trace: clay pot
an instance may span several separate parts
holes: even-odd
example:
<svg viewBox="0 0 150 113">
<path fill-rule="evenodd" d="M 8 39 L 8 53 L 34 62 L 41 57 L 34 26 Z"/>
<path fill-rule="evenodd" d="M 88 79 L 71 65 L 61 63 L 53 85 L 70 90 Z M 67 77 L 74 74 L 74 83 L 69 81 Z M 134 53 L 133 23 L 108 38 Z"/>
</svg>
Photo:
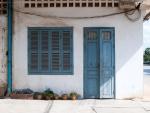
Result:
<svg viewBox="0 0 150 113">
<path fill-rule="evenodd" d="M 73 95 L 75 96 L 71 96 L 71 100 L 77 100 L 77 96 Z"/>
<path fill-rule="evenodd" d="M 33 94 L 17 94 L 13 93 L 10 95 L 11 99 L 23 99 L 32 100 L 33 98 Z"/>
<path fill-rule="evenodd" d="M 37 99 L 40 100 L 42 99 L 42 95 L 37 95 Z"/>
<path fill-rule="evenodd" d="M 34 99 L 41 100 L 43 99 L 43 97 L 41 93 L 36 92 L 33 96 Z"/>
<path fill-rule="evenodd" d="M 55 100 L 59 100 L 59 95 L 55 95 L 54 98 Z"/>
<path fill-rule="evenodd" d="M 6 89 L 8 87 L 2 86 L 4 87 L 0 87 L 0 97 L 3 97 L 5 95 Z"/>
<path fill-rule="evenodd" d="M 68 99 L 68 95 L 67 94 L 63 94 L 62 97 L 63 100 L 67 100 Z"/>
<path fill-rule="evenodd" d="M 47 96 L 44 98 L 47 100 L 51 100 L 51 97 Z"/>
</svg>

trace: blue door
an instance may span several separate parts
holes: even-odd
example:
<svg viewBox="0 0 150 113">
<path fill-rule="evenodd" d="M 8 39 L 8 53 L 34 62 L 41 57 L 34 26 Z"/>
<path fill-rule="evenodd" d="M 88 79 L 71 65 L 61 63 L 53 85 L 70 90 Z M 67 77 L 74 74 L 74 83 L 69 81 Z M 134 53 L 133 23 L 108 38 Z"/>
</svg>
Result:
<svg viewBox="0 0 150 113">
<path fill-rule="evenodd" d="M 99 98 L 99 93 L 100 95 L 99 90 L 100 90 L 99 87 L 100 82 L 99 80 L 100 78 L 99 73 L 100 75 L 99 68 L 99 51 L 98 47 L 99 49 L 98 34 L 98 30 L 96 29 L 89 29 L 85 30 L 85 45 L 84 50 L 85 48 L 85 54 L 84 54 L 85 56 L 84 61 L 85 59 L 84 63 L 85 75 L 84 81 L 85 81 L 84 87 L 85 91 L 84 89 L 85 98 Z"/>
<path fill-rule="evenodd" d="M 115 53 L 114 48 L 115 50 L 114 41 L 114 33 L 113 29 L 112 29 L 106 28 L 108 29 L 100 29 L 100 98 L 114 98 L 114 76 L 115 64 L 114 59 Z"/>
<path fill-rule="evenodd" d="M 84 97 L 87 98 L 114 98 L 114 71 L 115 67 L 114 58 L 114 29 L 112 28 L 85 28 L 84 33 L 85 34 L 84 37 Z"/>
</svg>

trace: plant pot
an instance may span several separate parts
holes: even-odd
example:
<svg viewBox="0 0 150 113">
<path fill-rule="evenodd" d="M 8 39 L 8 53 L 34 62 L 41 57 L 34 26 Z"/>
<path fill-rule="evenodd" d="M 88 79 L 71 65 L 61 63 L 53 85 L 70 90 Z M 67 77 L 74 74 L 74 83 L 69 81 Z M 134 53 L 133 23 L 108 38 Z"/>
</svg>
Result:
<svg viewBox="0 0 150 113">
<path fill-rule="evenodd" d="M 6 87 L 0 87 L 0 97 L 4 97 L 6 91 Z"/>
<path fill-rule="evenodd" d="M 9 96 L 13 99 L 23 99 L 32 100 L 33 98 L 33 94 L 17 94 L 13 93 Z"/>
<path fill-rule="evenodd" d="M 39 94 L 33 97 L 33 98 L 37 100 L 42 100 L 43 98 L 42 94 Z"/>
<path fill-rule="evenodd" d="M 77 96 L 71 96 L 71 100 L 77 100 Z"/>
<path fill-rule="evenodd" d="M 58 99 L 60 98 L 58 94 L 55 93 L 54 95 L 54 99 L 56 100 L 60 100 Z"/>
<path fill-rule="evenodd" d="M 33 99 L 40 100 L 45 99 L 45 97 L 42 93 L 36 92 L 35 92 L 33 96 Z"/>
<path fill-rule="evenodd" d="M 45 99 L 48 100 L 53 100 L 55 98 L 52 96 L 45 96 Z"/>
<path fill-rule="evenodd" d="M 68 96 L 66 95 L 62 95 L 62 99 L 65 100 L 69 99 L 68 98 Z"/>
<path fill-rule="evenodd" d="M 55 100 L 59 100 L 59 96 L 55 96 L 54 98 Z"/>
</svg>

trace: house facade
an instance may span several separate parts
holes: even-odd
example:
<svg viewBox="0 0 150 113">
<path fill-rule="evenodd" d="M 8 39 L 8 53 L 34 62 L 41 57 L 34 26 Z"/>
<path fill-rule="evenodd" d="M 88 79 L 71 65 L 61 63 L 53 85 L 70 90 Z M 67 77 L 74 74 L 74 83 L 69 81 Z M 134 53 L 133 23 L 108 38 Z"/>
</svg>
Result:
<svg viewBox="0 0 150 113">
<path fill-rule="evenodd" d="M 29 88 L 35 91 L 42 91 L 48 88 L 59 94 L 65 93 L 76 92 L 80 94 L 82 98 L 102 98 L 100 99 L 111 98 L 121 99 L 130 98 L 137 98 L 142 97 L 143 91 L 143 47 L 142 49 L 143 41 L 143 17 L 144 11 L 135 10 L 137 11 L 127 12 L 132 14 L 130 19 L 124 11 L 119 8 L 119 1 L 117 0 L 65 0 L 14 0 L 13 21 L 13 46 L 12 85 L 13 89 L 20 89 Z"/>
</svg>

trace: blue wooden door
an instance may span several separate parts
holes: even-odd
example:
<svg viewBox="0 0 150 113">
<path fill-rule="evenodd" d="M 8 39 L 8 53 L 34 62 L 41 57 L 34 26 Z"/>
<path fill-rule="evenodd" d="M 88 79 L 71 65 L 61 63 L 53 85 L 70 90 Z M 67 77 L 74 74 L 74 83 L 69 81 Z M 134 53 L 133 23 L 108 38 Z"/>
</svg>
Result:
<svg viewBox="0 0 150 113">
<path fill-rule="evenodd" d="M 114 72 L 115 68 L 114 55 L 115 54 L 114 47 L 115 49 L 114 42 L 114 33 L 113 29 L 109 28 L 105 29 L 100 29 L 100 98 L 114 98 Z"/>
<path fill-rule="evenodd" d="M 85 80 L 84 85 L 85 87 L 84 86 L 85 91 L 84 89 L 85 98 L 99 98 L 99 73 L 100 75 L 99 70 L 99 51 L 98 47 L 99 49 L 98 36 L 98 30 L 96 29 L 87 29 L 85 32 L 85 55 L 84 53 L 85 57 L 85 62 L 84 66 L 85 70 L 85 75 L 84 82 Z"/>
<path fill-rule="evenodd" d="M 114 98 L 114 35 L 113 37 L 114 32 L 112 28 L 85 28 L 84 34 L 85 32 L 84 49 L 84 97 L 87 98 Z"/>
</svg>

